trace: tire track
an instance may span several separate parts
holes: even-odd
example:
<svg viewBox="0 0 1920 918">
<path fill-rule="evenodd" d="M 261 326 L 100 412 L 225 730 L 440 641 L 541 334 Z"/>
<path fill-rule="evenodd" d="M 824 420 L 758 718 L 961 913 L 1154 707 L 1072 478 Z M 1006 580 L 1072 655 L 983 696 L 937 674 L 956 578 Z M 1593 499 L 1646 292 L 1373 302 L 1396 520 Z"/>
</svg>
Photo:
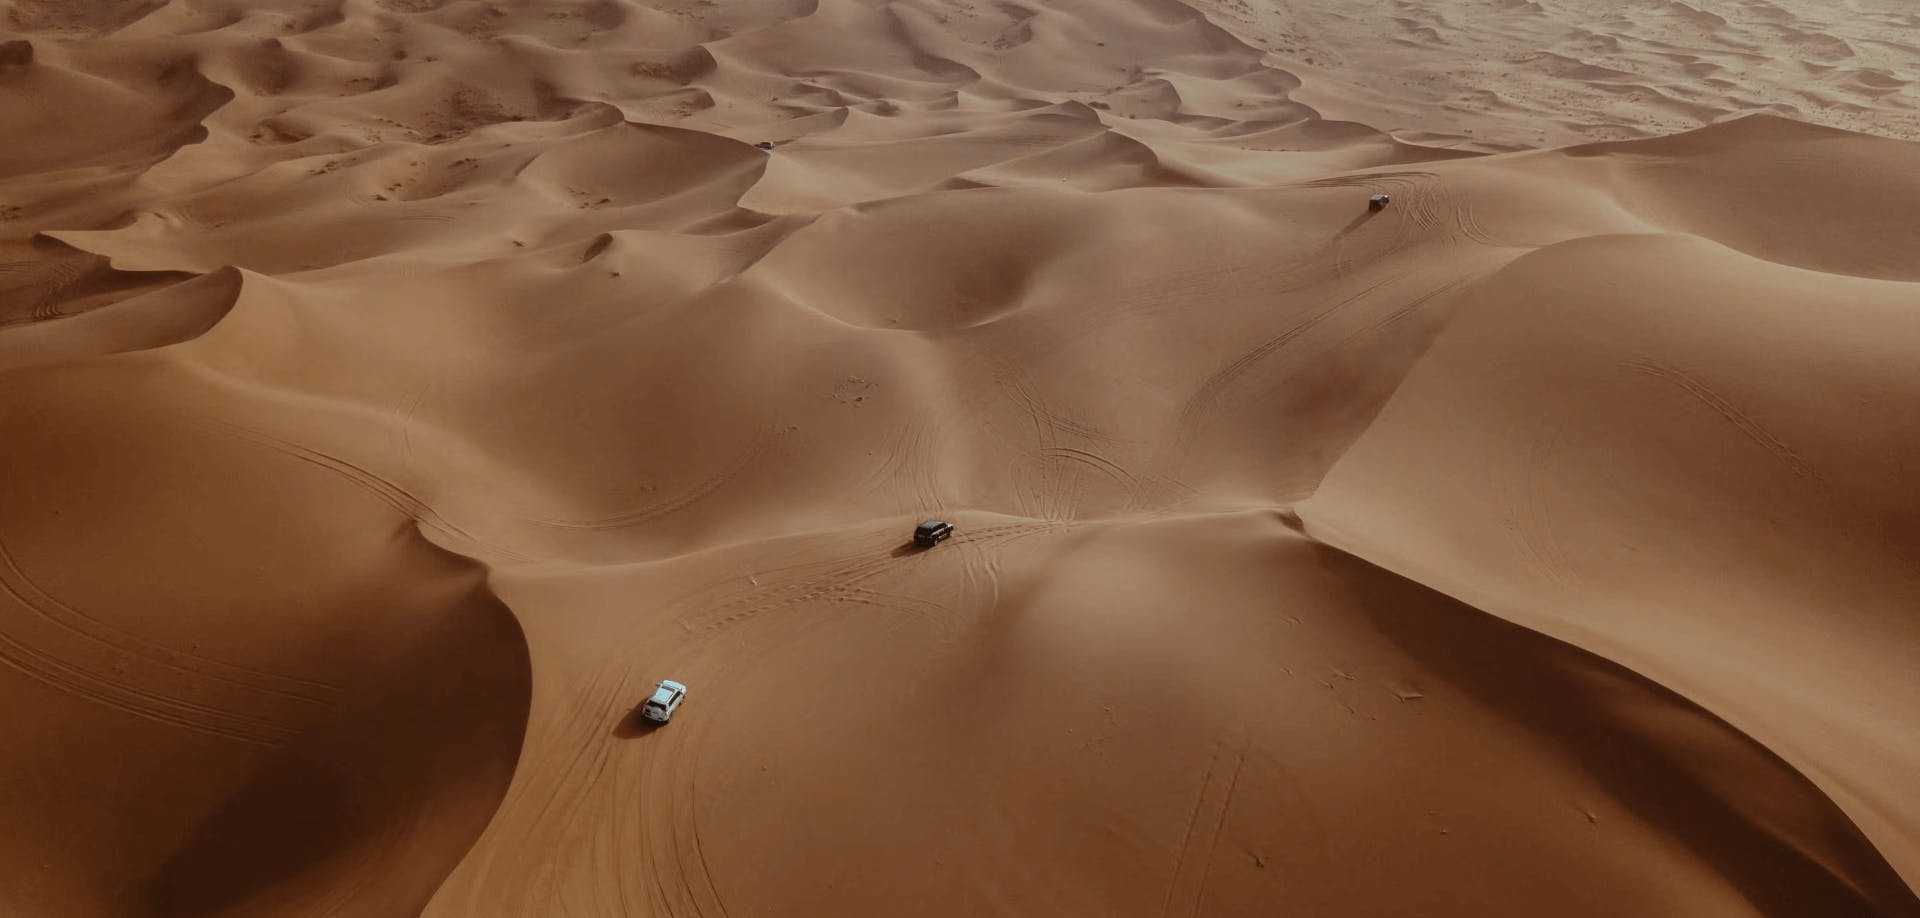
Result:
<svg viewBox="0 0 1920 918">
<path fill-rule="evenodd" d="M 723 630 L 737 623 L 767 612 L 820 598 L 834 591 L 858 585 L 882 573 L 897 560 L 888 554 L 889 548 L 881 548 L 873 555 L 861 555 L 802 566 L 814 569 L 790 580 L 771 586 L 759 585 L 742 590 L 737 588 L 718 602 L 702 602 L 708 611 L 682 619 L 682 627 L 689 631 L 708 633 Z M 782 569 L 762 573 L 770 577 Z"/>
<path fill-rule="evenodd" d="M 1403 170 L 1398 171 L 1342 175 L 1306 182 L 1293 187 L 1324 189 L 1363 187 L 1392 196 L 1391 210 L 1406 215 L 1405 219 L 1395 222 L 1393 237 L 1386 242 L 1382 255 L 1398 251 L 1408 246 L 1415 229 L 1431 230 L 1441 224 L 1425 189 L 1439 180 L 1438 174 L 1429 171 Z M 1343 279 L 1350 269 L 1348 263 L 1337 255 L 1348 231 L 1356 228 L 1372 215 L 1366 214 L 1357 219 L 1324 246 L 1309 254 L 1303 261 L 1307 263 L 1318 263 L 1330 252 L 1336 253 L 1333 259 L 1335 275 Z"/>
<path fill-rule="evenodd" d="M 939 492 L 939 477 L 933 466 L 939 457 L 934 440 L 934 430 L 917 419 L 909 422 L 896 442 L 886 463 L 885 483 L 899 498 L 899 512 L 918 515 L 934 512 L 945 504 Z"/>
<path fill-rule="evenodd" d="M 1677 368 L 1648 359 L 1636 359 L 1625 363 L 1629 369 L 1661 380 L 1678 388 L 1710 409 L 1752 442 L 1788 468 L 1796 476 L 1810 480 L 1820 480 L 1824 477 L 1787 444 L 1769 431 L 1751 416 L 1727 400 L 1711 387 Z"/>
<path fill-rule="evenodd" d="M 1517 244 L 1496 236 L 1481 223 L 1471 197 L 1448 192 L 1449 204 L 1453 210 L 1455 222 L 1462 236 L 1473 242 L 1492 247 L 1517 247 Z"/>
<path fill-rule="evenodd" d="M 714 912 L 723 918 L 728 918 L 729 914 L 719 894 L 719 886 L 714 880 L 710 866 L 705 854 L 699 829 L 698 808 L 698 782 L 699 770 L 696 766 L 694 775 L 689 782 L 689 812 L 687 824 L 691 838 L 695 862 L 699 868 L 699 876 L 703 883 L 707 894 L 714 903 Z"/>
<path fill-rule="evenodd" d="M 1033 455 L 1039 458 L 1036 464 L 1039 483 L 1032 489 L 1021 488 L 1016 492 L 1027 515 L 1048 519 L 1059 519 L 1059 488 L 1050 462 L 1045 459 L 1046 453 L 1057 446 L 1057 429 L 1052 422 L 1052 415 L 1046 408 L 1023 370 L 1011 362 L 1003 362 L 997 367 L 994 375 L 1001 387 L 1023 411 L 1033 434 Z"/>
<path fill-rule="evenodd" d="M 764 454 L 770 446 L 771 438 L 761 434 L 747 449 L 728 464 L 677 495 L 618 515 L 595 519 L 529 518 L 530 522 L 554 528 L 593 531 L 624 528 L 652 521 L 679 511 L 710 495 L 735 479 Z"/>
<path fill-rule="evenodd" d="M 62 294 L 83 282 L 89 273 L 89 268 L 77 259 L 57 256 L 39 260 L 15 261 L 0 263 L 0 278 L 9 282 L 0 291 L 0 303 L 10 302 L 25 306 L 25 314 L 1 325 L 39 322 L 66 317 L 67 312 L 61 308 L 64 301 Z"/>
<path fill-rule="evenodd" d="M 209 680 L 245 690 L 324 707 L 332 706 L 331 698 L 342 690 L 336 683 L 305 679 L 179 653 L 176 649 L 117 628 L 51 595 L 26 573 L 12 553 L 4 537 L 0 535 L 0 588 L 38 617 L 75 636 L 99 646 L 193 678 Z"/>
<path fill-rule="evenodd" d="M 1003 363 L 996 375 L 1007 393 L 1025 413 L 1034 431 L 1034 457 L 1039 470 L 1040 492 L 1035 498 L 1040 510 L 1027 515 L 1056 520 L 1073 518 L 1082 503 L 1085 483 L 1076 476 L 1066 474 L 1069 462 L 1089 467 L 1116 480 L 1124 488 L 1122 505 L 1132 505 L 1138 491 L 1137 478 L 1099 453 L 1079 446 L 1069 446 L 1062 443 L 1063 436 L 1096 443 L 1116 443 L 1117 439 L 1093 426 L 1052 409 L 1038 388 L 1024 371 L 1011 363 Z"/>
<path fill-rule="evenodd" d="M 934 430 L 922 428 L 912 444 L 912 458 L 911 469 L 912 491 L 919 504 L 913 509 L 923 512 L 930 512 L 944 506 L 946 501 L 940 491 L 940 476 L 936 466 L 940 456 L 939 443 Z"/>
<path fill-rule="evenodd" d="M 1557 427 L 1530 441 L 1526 446 L 1527 460 L 1518 480 L 1504 477 L 1495 487 L 1503 510 L 1504 521 L 1518 543 L 1530 569 L 1549 581 L 1563 586 L 1572 584 L 1565 572 L 1568 567 L 1567 556 L 1552 538 L 1552 521 L 1541 494 L 1540 478 L 1560 440 L 1561 431 Z"/>
<path fill-rule="evenodd" d="M 1190 814 L 1186 830 L 1176 854 L 1174 873 L 1167 890 L 1161 911 L 1162 918 L 1178 915 L 1195 916 L 1200 914 L 1213 854 L 1225 825 L 1237 781 L 1245 762 L 1246 750 L 1237 749 L 1229 753 L 1217 742 Z M 1197 834 L 1203 838 L 1204 853 L 1197 862 L 1188 857 L 1195 848 Z M 1233 759 L 1230 769 L 1223 768 L 1223 761 L 1229 754 Z"/>
<path fill-rule="evenodd" d="M 195 420 L 198 426 L 264 447 L 325 470 L 343 478 L 422 525 L 519 562 L 530 562 L 535 559 L 504 546 L 482 539 L 447 519 L 424 500 L 393 481 L 339 456 L 276 437 L 246 426 L 208 418 Z"/>
<path fill-rule="evenodd" d="M 1481 223 L 1472 196 L 1444 183 L 1434 184 L 1431 195 L 1433 216 L 1440 231 L 1450 240 L 1461 240 L 1493 248 L 1538 248 L 1540 244 L 1517 242 L 1498 236 Z"/>
<path fill-rule="evenodd" d="M 921 423 L 916 417 L 896 428 L 888 438 L 885 456 L 860 483 L 861 490 L 882 487 L 898 490 L 902 478 L 911 477 L 905 471 L 909 457 L 915 450 L 918 440 Z M 901 507 L 902 512 L 910 512 L 909 508 Z"/>
<path fill-rule="evenodd" d="M 1122 466 L 1105 456 L 1093 451 L 1072 447 L 1057 447 L 1043 454 L 1042 458 L 1089 469 L 1118 485 L 1122 491 L 1121 506 L 1130 508 L 1136 505 L 1143 486 L 1139 478 Z M 1076 497 L 1076 506 L 1081 503 Z"/>
<path fill-rule="evenodd" d="M 270 748 L 284 747 L 298 733 L 295 729 L 270 719 L 232 712 L 150 691 L 114 681 L 35 648 L 8 633 L 0 632 L 0 663 L 54 690 L 142 719 L 202 734 Z"/>
<path fill-rule="evenodd" d="M 523 767 L 528 774 L 552 774 L 543 782 L 545 794 L 538 805 L 516 830 L 525 836 L 551 839 L 546 845 L 530 844 L 516 850 L 538 854 L 559 843 L 582 822 L 581 811 L 588 805 L 607 770 L 609 760 L 617 751 L 617 744 L 598 737 L 608 717 L 620 712 L 633 671 L 632 667 L 602 665 L 593 671 L 582 690 L 570 694 L 571 702 L 551 733 L 556 740 L 541 747 L 547 750 L 569 750 L 556 772 L 545 764 L 552 756 L 531 760 Z M 531 791 L 531 785 L 522 785 L 523 789 L 503 800 L 497 812 L 514 812 Z"/>
<path fill-rule="evenodd" d="M 1454 290 L 1467 282 L 1468 277 L 1461 277 L 1448 281 L 1419 296 L 1344 339 L 1342 345 L 1350 343 L 1361 338 L 1376 334 L 1403 320 L 1433 300 Z"/>
<path fill-rule="evenodd" d="M 1437 178 L 1437 173 L 1421 170 L 1397 170 L 1383 172 L 1357 173 L 1335 176 L 1299 183 L 1294 187 L 1317 188 L 1338 188 L 1362 186 L 1374 187 L 1379 186 L 1404 190 L 1418 187 Z"/>
<path fill-rule="evenodd" d="M 944 625 L 952 620 L 953 610 L 933 602 L 873 588 L 871 582 L 907 562 L 911 555 L 896 557 L 891 552 L 900 546 L 896 541 L 875 539 L 861 553 L 824 561 L 808 562 L 760 572 L 755 579 L 781 582 L 732 589 L 717 595 L 706 589 L 668 604 L 673 607 L 700 609 L 680 620 L 683 630 L 703 634 L 719 633 L 764 614 L 811 602 L 835 602 L 891 608 Z M 949 543 L 981 547 L 1003 545 L 1017 540 L 1073 527 L 1071 522 L 1005 524 L 958 534 Z"/>
</svg>

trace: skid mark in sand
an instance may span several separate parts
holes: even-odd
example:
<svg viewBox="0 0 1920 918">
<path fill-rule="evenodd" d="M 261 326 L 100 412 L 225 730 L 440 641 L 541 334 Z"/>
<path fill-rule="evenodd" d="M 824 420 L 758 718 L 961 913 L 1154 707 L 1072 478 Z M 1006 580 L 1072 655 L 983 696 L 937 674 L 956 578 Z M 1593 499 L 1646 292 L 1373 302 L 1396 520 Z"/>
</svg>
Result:
<svg viewBox="0 0 1920 918">
<path fill-rule="evenodd" d="M 1232 799 L 1246 756 L 1245 748 L 1228 749 L 1216 744 L 1177 854 L 1174 873 L 1163 902 L 1162 916 L 1197 916 L 1201 913 L 1213 855 L 1231 808 Z"/>
<path fill-rule="evenodd" d="M 1785 443 L 1711 387 L 1677 368 L 1648 359 L 1638 359 L 1626 362 L 1628 368 L 1674 385 L 1712 410 L 1743 435 L 1790 469 L 1797 477 L 1819 481 L 1823 476 Z"/>
<path fill-rule="evenodd" d="M 556 528 L 579 530 L 606 530 L 639 525 L 677 512 L 708 496 L 728 484 L 741 474 L 768 449 L 772 438 L 763 435 L 755 439 L 749 447 L 730 462 L 678 494 L 621 514 L 594 519 L 532 518 L 530 522 Z"/>
<path fill-rule="evenodd" d="M 344 478 L 421 525 L 516 561 L 531 562 L 532 558 L 498 544 L 486 541 L 448 520 L 425 501 L 391 480 L 339 456 L 276 437 L 253 428 L 209 418 L 195 419 L 198 426 L 267 448 L 328 471 Z"/>
</svg>

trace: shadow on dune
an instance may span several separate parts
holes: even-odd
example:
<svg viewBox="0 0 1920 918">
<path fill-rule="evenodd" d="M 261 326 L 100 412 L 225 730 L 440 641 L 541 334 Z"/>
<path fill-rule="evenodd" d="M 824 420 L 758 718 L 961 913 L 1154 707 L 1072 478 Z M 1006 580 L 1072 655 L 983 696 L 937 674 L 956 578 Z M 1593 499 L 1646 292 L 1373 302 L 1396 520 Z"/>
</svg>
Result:
<svg viewBox="0 0 1920 918">
<path fill-rule="evenodd" d="M 1859 830 L 1815 785 L 1769 750 L 1685 698 L 1596 655 L 1489 615 L 1339 550 L 1315 544 L 1320 563 L 1343 582 L 1380 634 L 1450 683 L 1532 735 L 1546 739 L 1613 792 L 1620 802 L 1685 846 L 1737 887 L 1763 914 L 1845 916 L 1920 916 L 1920 902 Z"/>
<path fill-rule="evenodd" d="M 909 540 L 893 548 L 889 553 L 890 557 L 899 558 L 923 553 L 932 549 L 924 548 Z"/>
<path fill-rule="evenodd" d="M 660 729 L 663 725 L 641 717 L 639 706 L 635 706 L 624 715 L 611 731 L 611 735 L 621 739 L 633 739 L 649 735 Z"/>
<path fill-rule="evenodd" d="M 532 694 L 528 648 L 514 614 L 483 585 L 476 581 L 465 596 L 437 609 L 395 609 L 393 614 L 437 616 L 440 620 L 400 652 L 364 653 L 365 648 L 332 648 L 351 694 L 328 721 L 294 740 L 198 826 L 143 890 L 148 913 L 165 916 L 339 914 L 416 914 L 476 840 L 503 798 L 523 741 Z"/>
</svg>

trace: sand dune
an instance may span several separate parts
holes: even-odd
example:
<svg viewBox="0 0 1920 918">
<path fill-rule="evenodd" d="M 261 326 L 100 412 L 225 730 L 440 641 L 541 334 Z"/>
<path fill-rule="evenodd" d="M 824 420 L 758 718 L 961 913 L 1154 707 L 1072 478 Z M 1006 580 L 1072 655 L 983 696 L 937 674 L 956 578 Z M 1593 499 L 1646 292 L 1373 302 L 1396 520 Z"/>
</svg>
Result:
<svg viewBox="0 0 1920 918">
<path fill-rule="evenodd" d="M 1403 915 L 1920 916 L 1920 557 L 1915 291 L 1920 278 L 1912 13 L 1892 4 L 1646 0 L 1597 11 L 1561 0 L 1394 3 L 542 0 L 13 0 L 0 13 L 0 554 L 0 913 L 38 916 Z M 662 677 L 692 686 L 672 724 L 647 730 L 634 710 Z M 907 535 L 929 516 L 956 523 L 953 541 L 921 553 Z"/>
</svg>

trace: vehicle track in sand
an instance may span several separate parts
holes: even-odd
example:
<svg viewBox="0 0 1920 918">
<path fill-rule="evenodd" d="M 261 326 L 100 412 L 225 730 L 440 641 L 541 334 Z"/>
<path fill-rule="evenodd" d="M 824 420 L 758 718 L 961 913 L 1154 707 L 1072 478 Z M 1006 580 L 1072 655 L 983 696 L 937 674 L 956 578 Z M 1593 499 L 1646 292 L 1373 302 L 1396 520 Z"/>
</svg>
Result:
<svg viewBox="0 0 1920 918">
<path fill-rule="evenodd" d="M 429 503 L 394 481 L 341 456 L 268 434 L 255 428 L 212 418 L 202 417 L 194 419 L 196 426 L 266 448 L 337 475 L 413 520 L 418 525 L 441 533 L 478 550 L 480 554 L 490 553 L 523 563 L 534 562 L 534 558 L 498 543 L 483 539 L 449 520 Z"/>
<path fill-rule="evenodd" d="M 1672 385 L 1712 411 L 1749 441 L 1759 447 L 1798 477 L 1811 480 L 1820 480 L 1825 477 L 1793 449 L 1749 414 L 1720 394 L 1716 389 L 1678 368 L 1655 360 L 1642 358 L 1625 362 L 1626 368 Z"/>
<path fill-rule="evenodd" d="M 0 587 L 38 617 L 68 633 L 114 653 L 133 657 L 196 680 L 203 680 L 246 691 L 319 706 L 330 706 L 343 687 L 335 683 L 295 677 L 281 673 L 228 663 L 182 651 L 115 626 L 52 595 L 29 576 L 16 559 L 4 534 L 0 534 Z"/>
<path fill-rule="evenodd" d="M 1216 743 L 1175 857 L 1174 869 L 1161 910 L 1163 918 L 1174 916 L 1198 917 L 1202 912 L 1213 856 L 1231 810 L 1233 797 L 1247 755 L 1244 748 L 1227 749 L 1224 743 Z"/>
<path fill-rule="evenodd" d="M 773 437 L 764 434 L 753 439 L 746 448 L 712 473 L 676 494 L 626 512 L 606 517 L 589 519 L 545 518 L 529 518 L 529 522 L 558 529 L 594 531 L 625 528 L 644 524 L 683 510 L 723 488 L 736 479 L 769 450 Z"/>
</svg>

